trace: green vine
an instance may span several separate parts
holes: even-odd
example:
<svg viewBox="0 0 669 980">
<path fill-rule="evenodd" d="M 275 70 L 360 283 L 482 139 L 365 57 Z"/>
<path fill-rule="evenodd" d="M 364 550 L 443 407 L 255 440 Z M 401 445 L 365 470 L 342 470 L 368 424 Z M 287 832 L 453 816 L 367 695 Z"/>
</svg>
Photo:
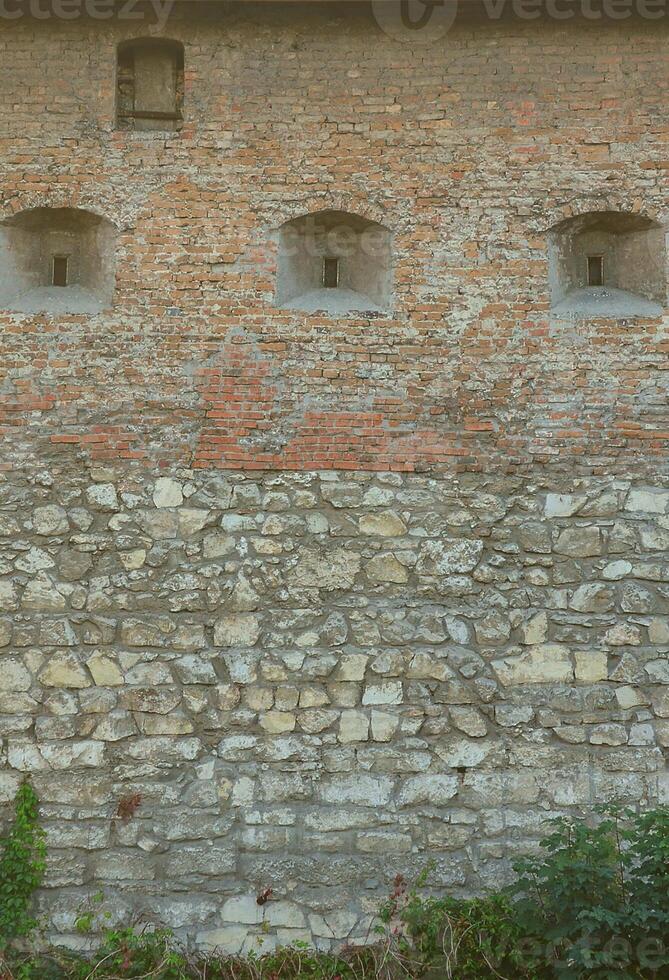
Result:
<svg viewBox="0 0 669 980">
<path fill-rule="evenodd" d="M 30 913 L 33 895 L 42 882 L 44 876 L 46 852 L 45 835 L 39 824 L 39 800 L 31 784 L 26 782 L 21 785 L 16 796 L 14 818 L 7 834 L 0 842 L 0 951 L 7 948 L 12 940 L 28 936 L 37 925 Z"/>
</svg>

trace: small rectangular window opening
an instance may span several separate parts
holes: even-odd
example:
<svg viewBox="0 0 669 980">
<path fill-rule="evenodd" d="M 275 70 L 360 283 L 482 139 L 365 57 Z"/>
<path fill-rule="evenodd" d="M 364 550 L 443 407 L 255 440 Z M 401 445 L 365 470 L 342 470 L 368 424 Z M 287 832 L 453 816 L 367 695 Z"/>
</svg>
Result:
<svg viewBox="0 0 669 980">
<path fill-rule="evenodd" d="M 323 261 L 323 286 L 326 288 L 336 288 L 339 284 L 339 258 L 326 257 Z"/>
<path fill-rule="evenodd" d="M 52 279 L 52 286 L 65 287 L 68 285 L 68 256 L 58 255 L 53 256 Z"/>
<path fill-rule="evenodd" d="M 588 286 L 603 286 L 604 282 L 603 267 L 603 256 L 588 256 L 587 261 L 587 266 Z"/>
</svg>

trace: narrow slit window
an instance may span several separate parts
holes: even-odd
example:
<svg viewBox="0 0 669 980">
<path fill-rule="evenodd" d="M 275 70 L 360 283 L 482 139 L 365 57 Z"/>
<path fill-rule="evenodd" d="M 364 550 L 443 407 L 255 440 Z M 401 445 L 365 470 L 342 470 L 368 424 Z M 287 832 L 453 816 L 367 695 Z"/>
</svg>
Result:
<svg viewBox="0 0 669 980">
<path fill-rule="evenodd" d="M 599 286 L 603 286 L 604 282 L 603 256 L 587 256 L 587 268 L 588 286 L 594 287 Z"/>
<path fill-rule="evenodd" d="M 340 271 L 338 258 L 326 257 L 323 261 L 323 286 L 326 288 L 335 288 L 339 286 Z"/>
<path fill-rule="evenodd" d="M 52 274 L 52 286 L 65 287 L 68 285 L 68 256 L 57 255 L 53 257 Z"/>
</svg>

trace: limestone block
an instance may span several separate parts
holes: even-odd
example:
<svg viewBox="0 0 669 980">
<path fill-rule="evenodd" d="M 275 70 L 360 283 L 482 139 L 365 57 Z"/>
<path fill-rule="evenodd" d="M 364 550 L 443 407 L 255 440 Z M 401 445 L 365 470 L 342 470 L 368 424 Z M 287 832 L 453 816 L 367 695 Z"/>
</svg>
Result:
<svg viewBox="0 0 669 980">
<path fill-rule="evenodd" d="M 493 661 L 492 665 L 501 683 L 506 686 L 529 684 L 568 683 L 574 679 L 574 671 L 569 650 L 560 644 L 542 644 L 530 647 L 517 657 Z"/>
<path fill-rule="evenodd" d="M 590 742 L 593 744 L 616 746 L 626 744 L 628 740 L 628 734 L 624 725 L 612 723 L 606 723 L 594 726 L 590 734 Z"/>
<path fill-rule="evenodd" d="M 417 567 L 419 573 L 431 575 L 450 575 L 470 572 L 479 564 L 483 551 L 483 541 L 470 539 L 454 540 L 445 539 L 426 542 L 422 548 Z"/>
<path fill-rule="evenodd" d="M 449 740 L 443 744 L 436 746 L 436 753 L 446 766 L 453 769 L 464 768 L 475 768 L 485 761 L 492 750 L 492 746 L 482 742 L 472 742 L 465 739 Z"/>
<path fill-rule="evenodd" d="M 575 515 L 585 503 L 587 498 L 581 494 L 547 493 L 544 506 L 544 515 L 549 518 L 562 517 L 570 517 Z"/>
<path fill-rule="evenodd" d="M 123 566 L 126 571 L 131 571 L 139 569 L 145 565 L 147 554 L 146 550 L 142 548 L 138 548 L 131 551 L 119 552 L 119 558 Z"/>
<path fill-rule="evenodd" d="M 631 686 L 616 687 L 615 694 L 617 702 L 620 708 L 624 710 L 628 710 L 648 703 L 646 696 L 639 690 Z M 669 698 L 666 705 L 669 712 Z"/>
<path fill-rule="evenodd" d="M 98 740 L 105 742 L 115 742 L 137 734 L 137 728 L 131 716 L 127 712 L 117 711 L 103 716 L 96 726 L 92 734 L 92 738 Z"/>
<path fill-rule="evenodd" d="M 71 647 L 77 645 L 77 637 L 70 623 L 64 619 L 43 619 L 40 623 L 39 628 L 38 641 L 41 647 Z"/>
<path fill-rule="evenodd" d="M 260 720 L 261 727 L 270 734 L 279 734 L 293 731 L 296 726 L 296 715 L 290 712 L 273 711 L 269 711 L 261 715 Z"/>
<path fill-rule="evenodd" d="M 580 612 L 604 613 L 611 610 L 614 606 L 614 594 L 612 588 L 600 583 L 588 583 L 577 588 L 570 601 L 570 608 Z"/>
<path fill-rule="evenodd" d="M 651 644 L 664 645 L 669 645 L 669 617 L 653 617 L 650 621 L 648 627 L 648 636 Z"/>
<path fill-rule="evenodd" d="M 66 582 L 75 582 L 85 577 L 93 566 L 93 559 L 89 554 L 75 549 L 63 549 L 56 556 L 56 564 L 59 578 Z"/>
<path fill-rule="evenodd" d="M 227 615 L 218 619 L 214 625 L 214 644 L 219 647 L 254 647 L 261 634 L 261 617 L 257 615 L 240 613 Z"/>
<path fill-rule="evenodd" d="M 399 717 L 388 713 L 376 710 L 372 710 L 371 717 L 371 732 L 373 740 L 379 742 L 390 742 L 398 729 L 400 721 Z"/>
<path fill-rule="evenodd" d="M 240 954 L 249 934 L 248 928 L 230 925 L 210 930 L 200 931 L 196 936 L 196 945 L 204 950 L 219 951 L 229 954 Z"/>
<path fill-rule="evenodd" d="M 396 855 L 409 853 L 412 848 L 412 839 L 410 834 L 371 831 L 356 834 L 356 846 L 358 850 L 364 853 L 384 855 Z"/>
<path fill-rule="evenodd" d="M 344 744 L 367 741 L 369 737 L 370 718 L 364 713 L 359 711 L 349 710 L 342 712 L 339 725 L 338 740 Z"/>
<path fill-rule="evenodd" d="M 325 803 L 348 804 L 373 807 L 385 806 L 390 800 L 395 782 L 389 776 L 376 776 L 360 773 L 359 774 L 336 776 L 328 781 L 323 781 L 320 787 L 321 798 Z"/>
<path fill-rule="evenodd" d="M 552 546 L 549 526 L 536 522 L 528 522 L 520 526 L 517 530 L 517 538 L 522 548 L 528 553 L 550 554 Z"/>
<path fill-rule="evenodd" d="M 184 684 L 190 684 L 213 685 L 218 683 L 218 677 L 211 661 L 205 659 L 200 655 L 190 655 L 181 658 L 175 662 L 174 667 L 175 672 L 179 680 Z"/>
<path fill-rule="evenodd" d="M 669 684 L 669 659 L 657 659 L 648 662 L 645 666 L 646 671 L 652 683 Z"/>
<path fill-rule="evenodd" d="M 31 547 L 28 551 L 20 556 L 15 563 L 16 568 L 30 575 L 33 575 L 40 571 L 54 567 L 55 563 L 50 554 L 41 548 L 37 547 Z"/>
<path fill-rule="evenodd" d="M 39 675 L 39 681 L 47 687 L 70 688 L 85 688 L 91 686 L 92 682 L 90 676 L 75 654 L 62 652 L 52 655 Z"/>
<path fill-rule="evenodd" d="M 234 551 L 235 547 L 235 538 L 231 535 L 217 530 L 215 530 L 205 535 L 202 543 L 203 553 L 203 557 L 208 560 L 211 560 L 228 555 Z"/>
<path fill-rule="evenodd" d="M 460 731 L 471 737 L 479 738 L 484 737 L 487 733 L 487 724 L 484 718 L 476 708 L 467 706 L 451 706 L 449 709 L 449 715 L 454 727 Z"/>
<path fill-rule="evenodd" d="M 665 490 L 656 488 L 649 488 L 645 489 L 632 489 L 627 498 L 625 505 L 625 510 L 635 513 L 662 514 L 667 514 L 669 511 L 669 490 Z"/>
<path fill-rule="evenodd" d="M 613 647 L 626 646 L 630 645 L 637 646 L 641 644 L 641 632 L 639 628 L 633 624 L 620 622 L 616 624 L 606 631 L 604 635 L 604 642 L 608 645 Z"/>
<path fill-rule="evenodd" d="M 69 532 L 69 523 L 66 510 L 58 505 L 53 504 L 35 508 L 33 515 L 33 527 L 36 534 L 43 536 L 60 535 Z"/>
<path fill-rule="evenodd" d="M 178 524 L 179 536 L 186 539 L 190 538 L 198 534 L 208 523 L 210 516 L 210 511 L 198 508 L 189 508 L 183 507 L 179 510 L 178 519 Z"/>
<path fill-rule="evenodd" d="M 560 533 L 554 546 L 554 550 L 558 554 L 576 558 L 586 558 L 601 555 L 602 551 L 601 531 L 595 526 L 583 526 L 581 527 L 571 527 L 564 530 Z"/>
<path fill-rule="evenodd" d="M 303 929 L 306 925 L 306 918 L 303 910 L 296 903 L 285 900 L 269 902 L 265 910 L 265 919 L 272 928 L 277 927 L 295 929 Z"/>
<path fill-rule="evenodd" d="M 495 719 L 498 724 L 503 727 L 514 727 L 521 724 L 526 724 L 530 722 L 534 716 L 534 708 L 529 705 L 502 704 L 495 706 Z"/>
<path fill-rule="evenodd" d="M 165 715 L 174 710 L 181 702 L 181 691 L 170 687 L 156 687 L 138 688 L 128 687 L 121 692 L 120 705 L 128 710 Z"/>
<path fill-rule="evenodd" d="M 530 619 L 521 626 L 521 642 L 525 645 L 536 645 L 545 643 L 548 633 L 548 617 L 546 611 L 540 611 L 532 616 Z"/>
<path fill-rule="evenodd" d="M 116 490 L 113 484 L 107 483 L 102 483 L 87 487 L 85 491 L 85 496 L 88 506 L 95 511 L 108 512 L 114 512 L 119 510 L 119 504 Z"/>
<path fill-rule="evenodd" d="M 642 526 L 640 530 L 641 544 L 644 549 L 661 551 L 666 552 L 669 550 L 669 529 L 656 525 L 651 525 L 647 526 Z"/>
<path fill-rule="evenodd" d="M 608 657 L 606 651 L 596 650 L 584 650 L 574 652 L 575 676 L 576 681 L 587 683 L 596 683 L 607 679 L 608 675 Z"/>
<path fill-rule="evenodd" d="M 620 602 L 620 607 L 623 612 L 632 613 L 646 613 L 654 611 L 656 600 L 653 592 L 636 582 L 625 582 L 621 589 Z"/>
<path fill-rule="evenodd" d="M 621 559 L 607 564 L 602 571 L 602 577 L 607 580 L 614 581 L 618 581 L 631 573 L 632 565 L 629 561 Z"/>
<path fill-rule="evenodd" d="M 365 687 L 363 694 L 362 701 L 362 705 L 400 705 L 403 701 L 403 686 L 401 681 L 385 681 L 387 682 L 376 684 L 371 684 Z"/>
<path fill-rule="evenodd" d="M 21 604 L 23 608 L 48 612 L 57 612 L 64 611 L 68 605 L 64 594 L 56 585 L 51 577 L 45 572 L 41 572 L 27 584 L 24 590 Z"/>
<path fill-rule="evenodd" d="M 400 790 L 398 798 L 398 806 L 410 806 L 422 804 L 428 804 L 442 807 L 457 795 L 459 787 L 458 776 L 435 774 L 425 774 L 412 777 L 404 782 Z"/>
<path fill-rule="evenodd" d="M 316 734 L 330 728 L 339 719 L 339 712 L 335 710 L 321 709 L 307 709 L 309 710 L 300 711 L 297 716 L 298 723 L 301 729 L 308 734 Z"/>
<path fill-rule="evenodd" d="M 397 559 L 393 554 L 383 554 L 375 557 L 366 563 L 365 569 L 365 573 L 371 582 L 403 584 L 407 582 L 409 577 L 407 570 Z"/>
<path fill-rule="evenodd" d="M 11 580 L 5 579 L 0 579 L 0 611 L 4 611 L 9 612 L 17 610 L 19 604 L 17 588 Z"/>
<path fill-rule="evenodd" d="M 655 732 L 653 726 L 649 723 L 640 723 L 631 725 L 629 733 L 628 744 L 634 746 L 643 746 L 654 745 L 656 742 Z"/>
<path fill-rule="evenodd" d="M 290 584 L 300 587 L 321 589 L 328 591 L 352 588 L 356 576 L 360 569 L 361 559 L 359 555 L 345 548 L 337 548 L 329 551 L 316 552 L 307 550 L 303 551 L 289 577 Z"/>
<path fill-rule="evenodd" d="M 156 481 L 153 493 L 153 501 L 156 508 L 169 508 L 180 507 L 183 503 L 184 499 L 183 492 L 183 486 L 181 482 L 169 477 L 162 477 Z"/>
<path fill-rule="evenodd" d="M 4 656 L 0 658 L 0 689 L 4 692 L 24 692 L 29 690 L 32 684 L 32 678 L 30 672 L 26 667 L 22 660 L 15 658 L 8 658 Z"/>
<path fill-rule="evenodd" d="M 149 736 L 169 736 L 188 735 L 193 733 L 195 729 L 191 720 L 181 712 L 174 712 L 167 715 L 151 714 L 137 716 L 137 724 L 142 734 Z"/>
<path fill-rule="evenodd" d="M 337 680 L 344 682 L 352 682 L 361 681 L 364 679 L 369 658 L 368 654 L 356 654 L 344 653 L 340 661 L 337 671 Z"/>
<path fill-rule="evenodd" d="M 511 626 L 508 618 L 496 611 L 488 612 L 481 620 L 475 621 L 474 626 L 476 637 L 478 642 L 483 645 L 498 645 L 504 643 L 509 639 L 511 632 Z"/>
<path fill-rule="evenodd" d="M 403 536 L 407 530 L 405 523 L 396 512 L 389 510 L 381 513 L 367 514 L 360 518 L 359 525 L 360 533 L 367 535 L 373 535 L 387 537 Z"/>
<path fill-rule="evenodd" d="M 220 915 L 223 922 L 231 922 L 239 924 L 257 925 L 261 924 L 264 918 L 264 911 L 263 907 L 258 905 L 256 899 L 256 895 L 246 895 L 228 899 L 223 904 Z"/>
</svg>

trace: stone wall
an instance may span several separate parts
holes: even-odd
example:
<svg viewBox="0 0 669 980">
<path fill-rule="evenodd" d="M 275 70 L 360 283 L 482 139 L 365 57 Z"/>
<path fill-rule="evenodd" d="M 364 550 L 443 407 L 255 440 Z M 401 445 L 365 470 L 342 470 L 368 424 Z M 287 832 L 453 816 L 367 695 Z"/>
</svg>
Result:
<svg viewBox="0 0 669 980">
<path fill-rule="evenodd" d="M 49 835 L 49 877 L 41 904 L 51 932 L 75 944 L 73 921 L 86 897 L 103 888 L 115 922 L 137 909 L 193 937 L 236 948 L 252 933 L 270 942 L 309 936 L 321 944 L 366 936 L 370 916 L 396 873 L 412 874 L 434 859 L 436 884 L 469 894 L 504 880 L 513 857 L 534 844 L 556 812 L 581 812 L 615 795 L 631 803 L 666 800 L 669 725 L 669 537 L 667 316 L 564 318 L 550 311 L 549 230 L 593 210 L 629 214 L 667 228 L 667 17 L 617 19 L 486 16 L 471 2 L 443 37 L 395 40 L 364 3 L 205 3 L 180 4 L 158 25 L 151 5 L 134 5 L 140 19 L 42 16 L 0 17 L 0 66 L 5 112 L 0 133 L 0 225 L 36 208 L 77 208 L 98 215 L 117 228 L 113 305 L 99 314 L 0 312 L 0 800 L 8 804 L 25 773 L 35 778 Z M 329 315 L 276 307 L 280 229 L 294 219 L 324 211 L 344 212 L 383 226 L 391 235 L 392 309 L 373 315 Z M 171 38 L 184 47 L 183 127 L 176 133 L 116 128 L 118 45 L 147 35 Z M 275 899 L 260 908 L 254 896 L 271 886 Z"/>
<path fill-rule="evenodd" d="M 53 469 L 0 485 L 2 716 L 1 799 L 9 802 L 23 775 L 31 772 L 42 802 L 49 843 L 49 875 L 41 906 L 52 929 L 74 941 L 73 922 L 87 896 L 102 888 L 116 921 L 138 910 L 203 941 L 237 948 L 249 933 L 270 942 L 312 937 L 320 943 L 365 935 L 371 914 L 398 871 L 411 876 L 434 860 L 434 883 L 463 893 L 504 881 L 511 860 L 538 839 L 558 812 L 582 812 L 614 796 L 628 803 L 669 801 L 664 755 L 669 739 L 669 489 L 600 478 L 549 487 L 506 477 L 438 478 L 365 473 L 207 474 L 184 470 L 153 478 L 138 469 Z M 260 908 L 254 897 L 272 887 L 275 900 Z"/>
</svg>

